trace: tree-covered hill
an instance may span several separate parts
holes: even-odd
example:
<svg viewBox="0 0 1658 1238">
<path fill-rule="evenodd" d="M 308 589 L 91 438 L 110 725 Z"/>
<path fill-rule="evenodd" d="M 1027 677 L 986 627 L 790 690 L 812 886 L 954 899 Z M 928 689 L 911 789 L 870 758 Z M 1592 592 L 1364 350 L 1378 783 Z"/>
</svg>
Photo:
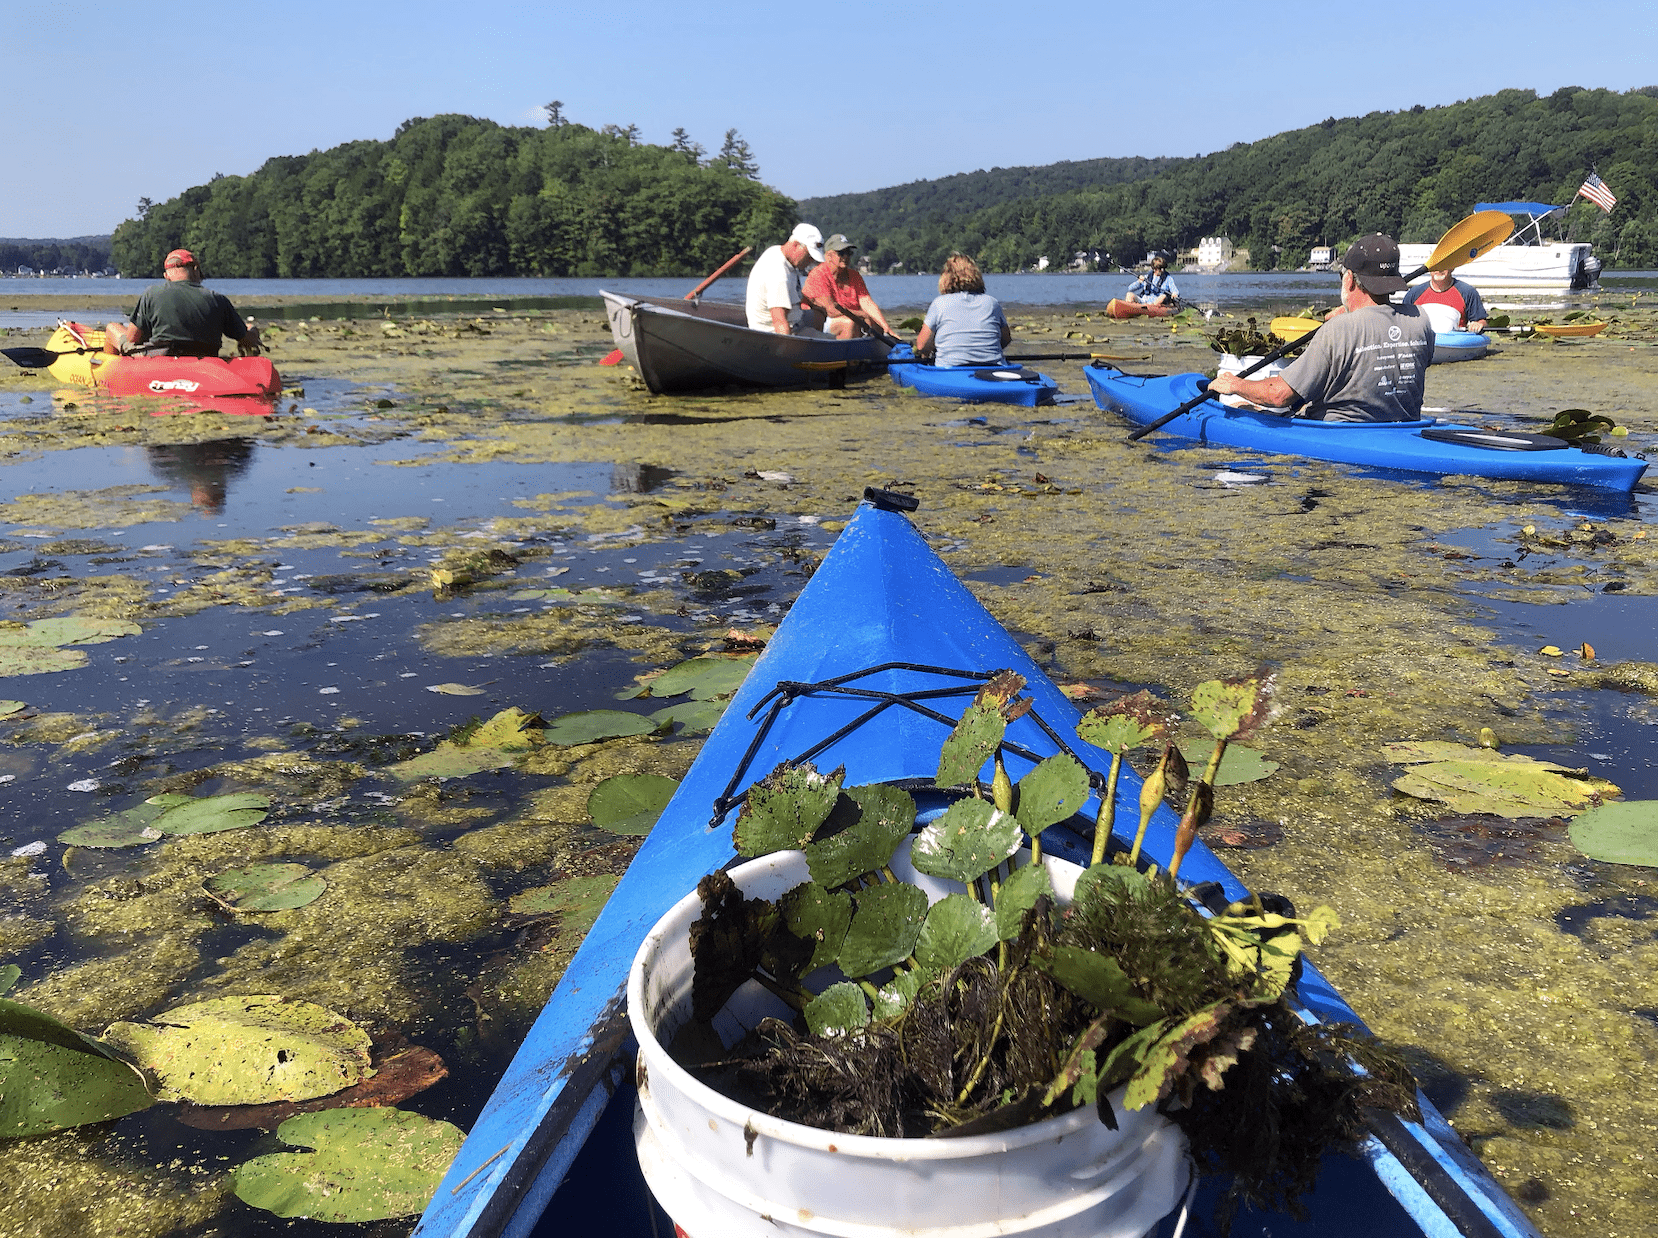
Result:
<svg viewBox="0 0 1658 1238">
<path fill-rule="evenodd" d="M 0 238 L 0 273 L 13 274 L 22 266 L 34 272 L 59 272 L 67 274 L 79 274 L 86 271 L 101 272 L 110 264 L 110 236 L 83 236 L 72 238 Z"/>
<path fill-rule="evenodd" d="M 456 114 L 407 121 L 390 141 L 360 141 L 305 155 L 273 158 L 247 177 L 221 176 L 161 204 L 140 203 L 140 217 L 123 222 L 113 233 L 113 261 L 125 276 L 156 277 L 168 250 L 182 246 L 194 251 L 211 277 L 298 277 L 690 275 L 708 272 L 746 244 L 761 246 L 782 240 L 797 220 L 795 202 L 758 182 L 746 145 L 732 130 L 723 151 L 709 160 L 682 134 L 673 148 L 639 143 L 633 127 L 597 130 L 564 121 L 554 104 L 547 128 L 511 127 Z"/>
<path fill-rule="evenodd" d="M 1343 245 L 1360 234 L 1380 230 L 1405 240 L 1434 241 L 1478 201 L 1523 200 L 1566 204 L 1593 167 L 1620 198 L 1610 217 L 1583 199 L 1572 206 L 1567 222 L 1575 239 L 1590 241 L 1609 266 L 1658 267 L 1658 86 L 1622 93 L 1567 87 L 1542 97 L 1530 90 L 1509 90 L 1443 107 L 1413 109 L 1324 122 L 1195 159 L 1184 160 L 1142 179 L 1030 196 L 983 207 L 904 218 L 896 208 L 878 216 L 872 207 L 856 205 L 844 220 L 822 205 L 839 199 L 815 199 L 803 204 L 823 229 L 847 231 L 864 217 L 884 220 L 873 235 L 860 238 L 878 270 L 900 261 L 910 270 L 936 270 L 952 249 L 974 254 L 991 270 L 1027 269 L 1042 255 L 1062 261 L 1078 250 L 1100 249 L 1129 262 L 1153 248 L 1187 248 L 1205 235 L 1225 235 L 1249 250 L 1257 266 L 1299 267 L 1314 244 Z M 929 182 L 879 192 L 891 203 L 940 201 Z"/>
<path fill-rule="evenodd" d="M 816 223 L 821 218 L 824 232 L 839 232 L 862 244 L 897 230 L 936 227 L 978 211 L 1019 200 L 1103 187 L 1143 179 L 1172 170 L 1189 160 L 1176 157 L 1128 157 L 1059 162 L 1051 165 L 1007 168 L 997 167 L 870 191 L 802 199 L 799 205 L 802 218 Z"/>
</svg>

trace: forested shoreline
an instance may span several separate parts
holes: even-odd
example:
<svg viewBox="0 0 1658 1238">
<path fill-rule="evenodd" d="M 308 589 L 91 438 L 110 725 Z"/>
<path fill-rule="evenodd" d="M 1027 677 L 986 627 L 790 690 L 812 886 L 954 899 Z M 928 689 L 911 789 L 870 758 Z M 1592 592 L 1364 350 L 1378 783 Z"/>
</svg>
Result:
<svg viewBox="0 0 1658 1238">
<path fill-rule="evenodd" d="M 1413 108 L 1321 123 L 1193 159 L 1128 183 L 1025 197 L 966 211 L 922 190 L 940 181 L 800 202 L 803 215 L 826 228 L 839 227 L 828 206 L 865 222 L 856 239 L 877 269 L 936 270 L 952 249 L 973 254 L 992 271 L 1026 270 L 1044 256 L 1061 265 L 1076 251 L 1100 250 L 1127 264 L 1151 250 L 1190 248 L 1203 236 L 1227 235 L 1263 269 L 1300 267 L 1315 244 L 1341 245 L 1375 230 L 1409 241 L 1434 241 L 1479 201 L 1528 200 L 1566 204 L 1591 170 L 1597 170 L 1620 200 L 1610 217 L 1583 199 L 1572 206 L 1567 223 L 1574 239 L 1589 241 L 1608 267 L 1652 268 L 1658 260 L 1658 86 L 1618 93 L 1567 86 L 1546 96 L 1517 89 L 1437 108 Z"/>
<path fill-rule="evenodd" d="M 711 159 L 681 134 L 677 146 L 641 144 L 633 127 L 597 130 L 562 120 L 556 112 L 547 128 L 511 127 L 457 114 L 410 120 L 388 141 L 358 141 L 307 155 L 272 158 L 247 177 L 222 176 L 159 204 L 141 203 L 140 217 L 123 222 L 112 235 L 113 260 L 125 277 L 156 277 L 166 252 L 181 245 L 194 251 L 209 275 L 224 278 L 337 278 L 523 275 L 532 276 L 685 275 L 710 271 L 744 244 L 765 245 L 785 236 L 796 220 L 796 203 L 759 182 L 745 145 L 730 131 L 725 150 Z"/>
<path fill-rule="evenodd" d="M 217 277 L 573 276 L 692 275 L 712 270 L 742 246 L 777 243 L 800 217 L 851 237 L 877 270 L 935 271 L 954 249 L 975 255 L 989 271 L 1028 270 L 1042 257 L 1063 266 L 1076 251 L 1099 251 L 1126 265 L 1153 249 L 1189 249 L 1203 236 L 1226 235 L 1262 270 L 1300 267 L 1316 244 L 1342 245 L 1365 232 L 1382 231 L 1408 241 L 1434 241 L 1478 201 L 1519 199 L 1566 204 L 1593 168 L 1619 197 L 1612 215 L 1578 199 L 1565 220 L 1572 239 L 1589 241 L 1608 267 L 1658 268 L 1658 86 L 1621 93 L 1567 87 L 1546 96 L 1515 89 L 1450 105 L 1327 121 L 1198 158 L 1104 159 L 974 172 L 858 194 L 793 201 L 761 183 L 745 144 L 731 130 L 721 154 L 709 158 L 680 131 L 671 147 L 641 143 L 633 126 L 595 129 L 565 121 L 554 105 L 547 128 L 512 127 L 454 114 L 408 121 L 387 141 L 358 141 L 307 155 L 272 158 L 248 177 L 216 177 L 119 225 L 112 240 L 112 262 L 126 276 L 155 277 L 167 250 L 188 246 Z"/>
</svg>

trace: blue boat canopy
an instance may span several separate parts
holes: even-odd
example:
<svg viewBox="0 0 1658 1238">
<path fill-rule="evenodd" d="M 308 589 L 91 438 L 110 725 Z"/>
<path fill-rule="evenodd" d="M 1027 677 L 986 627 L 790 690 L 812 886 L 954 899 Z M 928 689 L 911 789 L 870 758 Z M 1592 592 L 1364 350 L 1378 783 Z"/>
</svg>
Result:
<svg viewBox="0 0 1658 1238">
<path fill-rule="evenodd" d="M 1534 218 L 1546 217 L 1565 212 L 1565 207 L 1539 203 L 1519 201 L 1497 203 L 1477 203 L 1474 208 L 1476 212 L 1499 211 L 1513 215 L 1521 214 Z"/>
</svg>

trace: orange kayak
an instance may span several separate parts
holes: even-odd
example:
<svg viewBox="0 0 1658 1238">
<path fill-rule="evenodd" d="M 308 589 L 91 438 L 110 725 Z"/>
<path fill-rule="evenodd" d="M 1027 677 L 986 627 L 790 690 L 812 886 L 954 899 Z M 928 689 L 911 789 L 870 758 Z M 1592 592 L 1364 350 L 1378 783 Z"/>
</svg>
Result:
<svg viewBox="0 0 1658 1238">
<path fill-rule="evenodd" d="M 1604 322 L 1575 322 L 1560 324 L 1536 324 L 1533 329 L 1538 333 L 1556 338 L 1585 337 L 1596 335 L 1605 329 L 1608 324 Z"/>
<path fill-rule="evenodd" d="M 1178 311 L 1175 307 L 1167 305 L 1151 305 L 1128 302 L 1113 298 L 1106 305 L 1106 313 L 1110 318 L 1123 319 L 1140 316 L 1150 316 L 1159 317 L 1170 316 Z"/>
<path fill-rule="evenodd" d="M 269 360 L 263 357 L 238 357 L 233 359 L 151 356 L 110 356 L 102 353 L 103 331 L 68 322 L 60 326 L 48 341 L 47 348 L 62 355 L 50 368 L 51 375 L 61 383 L 104 390 L 115 396 L 148 395 L 169 396 L 193 401 L 230 399 L 274 400 L 281 392 L 281 379 Z"/>
</svg>

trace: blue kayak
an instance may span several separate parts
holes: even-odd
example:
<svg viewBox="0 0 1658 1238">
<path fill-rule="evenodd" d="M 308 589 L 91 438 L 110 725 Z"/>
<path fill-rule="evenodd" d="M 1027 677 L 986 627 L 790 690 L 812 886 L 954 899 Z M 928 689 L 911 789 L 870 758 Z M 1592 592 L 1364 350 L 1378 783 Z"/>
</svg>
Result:
<svg viewBox="0 0 1658 1238">
<path fill-rule="evenodd" d="M 1053 403 L 1058 384 L 1049 377 L 1015 363 L 993 366 L 942 367 L 917 363 L 891 364 L 914 357 L 913 350 L 907 345 L 898 345 L 888 353 L 889 371 L 895 383 L 912 388 L 922 395 L 971 403 L 991 402 L 1031 407 Z"/>
<path fill-rule="evenodd" d="M 842 532 L 740 689 L 581 946 L 470 1133 L 414 1232 L 420 1238 L 494 1238 L 498 1235 L 669 1234 L 674 1226 L 652 1202 L 635 1160 L 625 985 L 631 960 L 652 925 L 705 875 L 732 861 L 731 820 L 744 790 L 784 760 L 811 759 L 823 770 L 845 763 L 848 785 L 887 780 L 932 780 L 942 740 L 988 672 L 1008 667 L 1025 676 L 1035 708 L 1007 731 L 1007 765 L 1015 780 L 1073 733 L 1079 711 L 937 557 L 889 496 L 874 491 Z M 1236 1238 L 1330 1235 L 1345 1238 L 1538 1238 L 1536 1231 L 1425 1097 L 1422 1123 L 1380 1119 L 1357 1160 L 1328 1156 L 1315 1189 L 1303 1196 L 1310 1221 L 1243 1211 L 1231 1229 Z M 1309 1020 L 1361 1022 L 1326 980 L 1308 964 L 1298 990 Z M 1043 834 L 1050 853 L 1088 863 L 1087 826 L 1098 809 L 1093 797 L 1076 819 Z M 1236 876 L 1199 840 L 1180 871 L 1184 879 L 1220 882 L 1229 899 L 1247 896 Z M 1184 1225 L 1189 1238 L 1213 1238 L 1208 1217 L 1225 1183 L 1205 1179 Z M 1153 820 L 1145 848 L 1157 862 L 1170 855 L 1178 817 L 1164 805 Z M 1137 824 L 1140 780 L 1125 765 L 1118 791 L 1118 821 Z M 1103 787 L 1109 754 L 1073 739 L 1073 747 Z M 921 695 L 908 707 L 890 699 L 895 694 Z M 1171 1234 L 1175 1222 L 1167 1217 L 1156 1233 Z"/>
<path fill-rule="evenodd" d="M 1363 466 L 1438 475 L 1468 475 L 1502 479 L 1588 485 L 1628 494 L 1647 469 L 1647 461 L 1605 446 L 1574 447 L 1544 435 L 1441 424 L 1429 419 L 1388 423 L 1333 423 L 1225 407 L 1212 398 L 1160 428 L 1164 432 L 1214 445 Z M 1204 391 L 1204 376 L 1195 373 L 1140 377 L 1102 366 L 1090 366 L 1084 371 L 1098 407 L 1145 426 Z"/>
<path fill-rule="evenodd" d="M 1490 339 L 1486 334 L 1463 331 L 1435 332 L 1435 342 L 1430 364 L 1437 364 L 1478 359 L 1484 357 L 1489 349 Z"/>
</svg>

